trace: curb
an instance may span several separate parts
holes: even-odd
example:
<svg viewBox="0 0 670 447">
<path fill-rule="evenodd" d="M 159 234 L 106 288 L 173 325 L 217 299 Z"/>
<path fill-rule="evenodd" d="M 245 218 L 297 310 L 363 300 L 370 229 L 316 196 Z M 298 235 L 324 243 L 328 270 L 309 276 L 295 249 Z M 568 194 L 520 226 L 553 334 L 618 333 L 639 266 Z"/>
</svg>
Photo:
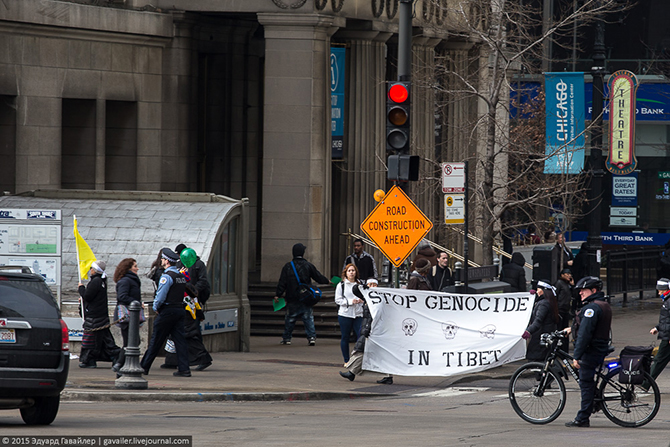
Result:
<svg viewBox="0 0 670 447">
<path fill-rule="evenodd" d="M 64 390 L 61 394 L 61 401 L 66 402 L 138 402 L 161 401 L 190 402 L 231 402 L 254 401 L 297 401 L 320 400 L 336 400 L 394 396 L 396 394 L 384 393 L 320 392 L 176 392 L 134 391 Z"/>
</svg>

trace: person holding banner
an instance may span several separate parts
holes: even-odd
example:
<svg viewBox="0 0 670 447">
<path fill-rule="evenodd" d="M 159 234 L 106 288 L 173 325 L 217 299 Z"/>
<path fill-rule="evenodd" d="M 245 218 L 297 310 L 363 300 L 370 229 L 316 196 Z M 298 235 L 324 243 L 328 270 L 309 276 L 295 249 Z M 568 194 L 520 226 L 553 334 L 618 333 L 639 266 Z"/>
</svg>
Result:
<svg viewBox="0 0 670 447">
<path fill-rule="evenodd" d="M 526 359 L 530 361 L 544 361 L 550 346 L 541 346 L 540 341 L 541 334 L 555 331 L 560 320 L 557 298 L 556 299 L 555 290 L 547 281 L 540 280 L 537 285 L 535 303 L 531 315 L 530 324 L 526 329 L 522 336 L 523 339 L 530 340 L 527 347 Z"/>
<path fill-rule="evenodd" d="M 430 271 L 432 266 L 429 260 L 425 258 L 421 258 L 416 260 L 414 264 L 414 270 L 411 274 L 408 282 L 407 289 L 418 290 L 432 290 L 431 284 L 427 276 Z"/>
<path fill-rule="evenodd" d="M 341 332 L 341 351 L 346 364 L 350 358 L 349 351 L 350 335 L 353 328 L 356 340 L 360 337 L 360 333 L 363 316 L 363 300 L 355 296 L 352 289 L 355 285 L 359 283 L 359 277 L 358 270 L 354 264 L 347 264 L 342 274 L 343 280 L 336 286 L 335 303 L 339 306 L 338 313 L 338 320 Z"/>
</svg>

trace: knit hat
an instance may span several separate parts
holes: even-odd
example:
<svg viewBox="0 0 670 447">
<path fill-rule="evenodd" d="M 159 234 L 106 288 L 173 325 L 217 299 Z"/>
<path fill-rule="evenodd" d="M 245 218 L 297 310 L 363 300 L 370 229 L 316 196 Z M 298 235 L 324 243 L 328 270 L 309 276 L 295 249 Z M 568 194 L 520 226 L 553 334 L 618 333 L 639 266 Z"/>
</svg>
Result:
<svg viewBox="0 0 670 447">
<path fill-rule="evenodd" d="M 662 291 L 666 291 L 670 289 L 670 279 L 666 278 L 661 278 L 657 280 L 656 288 L 657 290 Z"/>
<path fill-rule="evenodd" d="M 560 273 L 561 275 L 566 274 L 572 274 L 571 269 L 567 268 L 563 268 L 565 269 L 562 269 Z"/>
<path fill-rule="evenodd" d="M 181 243 L 180 244 L 176 246 L 175 250 L 174 250 L 176 254 L 180 255 L 183 250 L 188 247 L 185 244 Z"/>
<path fill-rule="evenodd" d="M 540 288 L 547 290 L 551 290 L 554 294 L 556 294 L 556 290 L 552 285 L 547 282 L 549 281 L 539 280 L 537 284 L 537 287 Z"/>
<path fill-rule="evenodd" d="M 170 249 L 166 247 L 161 250 L 161 257 L 165 259 L 172 263 L 176 263 L 179 259 L 179 257 L 175 252 Z"/>
<path fill-rule="evenodd" d="M 429 260 L 424 258 L 421 258 L 415 262 L 415 266 L 414 266 L 417 273 L 422 274 L 426 273 L 430 270 L 431 266 Z"/>
</svg>

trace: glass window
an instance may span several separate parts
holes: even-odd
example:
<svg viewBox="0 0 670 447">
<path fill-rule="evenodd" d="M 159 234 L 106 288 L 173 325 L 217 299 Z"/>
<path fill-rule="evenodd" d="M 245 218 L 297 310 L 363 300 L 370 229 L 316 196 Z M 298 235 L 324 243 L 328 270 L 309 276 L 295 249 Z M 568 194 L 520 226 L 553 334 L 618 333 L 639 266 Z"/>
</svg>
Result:
<svg viewBox="0 0 670 447">
<path fill-rule="evenodd" d="M 213 293 L 223 294 L 224 293 L 235 293 L 236 289 L 236 266 L 235 262 L 237 250 L 237 229 L 239 217 L 235 217 L 224 228 L 221 234 L 216 238 L 213 249 L 212 261 L 209 267 L 209 273 L 211 280 Z"/>
</svg>

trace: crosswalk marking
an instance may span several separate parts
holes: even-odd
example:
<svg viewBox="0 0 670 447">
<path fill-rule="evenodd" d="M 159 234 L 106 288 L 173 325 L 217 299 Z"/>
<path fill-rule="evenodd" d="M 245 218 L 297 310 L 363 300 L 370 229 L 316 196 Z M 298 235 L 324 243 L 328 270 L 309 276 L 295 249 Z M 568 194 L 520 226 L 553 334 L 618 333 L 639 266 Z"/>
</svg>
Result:
<svg viewBox="0 0 670 447">
<path fill-rule="evenodd" d="M 486 391 L 490 388 L 486 387 L 453 387 L 445 389 L 422 393 L 414 394 L 415 397 L 452 397 L 462 395 L 472 394 Z"/>
</svg>

